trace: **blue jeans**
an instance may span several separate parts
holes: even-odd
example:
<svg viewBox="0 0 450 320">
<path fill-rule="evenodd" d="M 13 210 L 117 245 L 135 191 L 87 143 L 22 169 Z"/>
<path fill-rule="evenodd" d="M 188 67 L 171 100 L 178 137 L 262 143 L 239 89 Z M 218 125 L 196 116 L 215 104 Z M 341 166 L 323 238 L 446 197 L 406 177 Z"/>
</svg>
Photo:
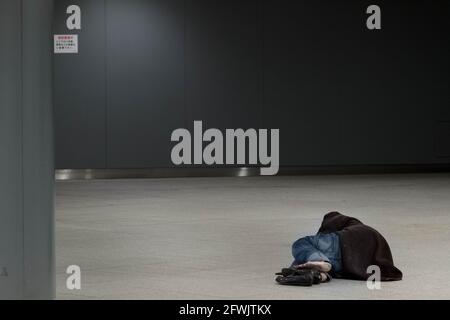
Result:
<svg viewBox="0 0 450 320">
<path fill-rule="evenodd" d="M 342 262 L 340 244 L 339 236 L 335 233 L 324 234 L 318 233 L 317 235 L 305 237 L 298 240 L 292 245 L 292 253 L 295 259 L 294 264 L 302 264 L 311 261 L 324 261 L 329 263 L 332 265 L 332 269 L 331 273 L 337 275 L 342 269 Z"/>
</svg>

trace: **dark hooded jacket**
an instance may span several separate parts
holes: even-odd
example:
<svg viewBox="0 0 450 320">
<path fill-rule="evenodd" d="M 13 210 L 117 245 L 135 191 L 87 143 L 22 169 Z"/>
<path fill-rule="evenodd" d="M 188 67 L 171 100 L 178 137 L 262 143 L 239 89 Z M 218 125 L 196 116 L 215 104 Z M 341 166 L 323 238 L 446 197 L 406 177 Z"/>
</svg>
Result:
<svg viewBox="0 0 450 320">
<path fill-rule="evenodd" d="M 363 223 L 357 219 L 343 215 L 337 212 L 331 212 L 324 217 L 319 233 L 338 233 L 340 240 L 343 269 L 340 275 L 342 278 L 358 280 L 367 280 L 371 273 L 367 273 L 367 267 L 374 265 L 379 266 L 381 273 L 381 281 L 396 281 L 402 279 L 402 272 L 394 266 L 393 260 L 390 248 L 387 242 L 379 232 Z"/>
</svg>

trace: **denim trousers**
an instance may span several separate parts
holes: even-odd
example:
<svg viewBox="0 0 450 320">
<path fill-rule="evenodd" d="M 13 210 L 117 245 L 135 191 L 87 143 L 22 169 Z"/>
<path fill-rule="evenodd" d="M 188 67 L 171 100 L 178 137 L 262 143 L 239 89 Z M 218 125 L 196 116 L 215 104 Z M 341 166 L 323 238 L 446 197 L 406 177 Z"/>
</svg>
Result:
<svg viewBox="0 0 450 320">
<path fill-rule="evenodd" d="M 342 260 L 339 236 L 335 233 L 327 233 L 329 234 L 318 233 L 317 235 L 305 237 L 298 240 L 292 245 L 292 253 L 295 260 L 293 264 L 296 265 L 305 263 L 311 261 L 324 261 L 329 263 L 332 265 L 332 269 L 331 273 L 336 275 L 338 273 L 342 270 Z"/>
</svg>

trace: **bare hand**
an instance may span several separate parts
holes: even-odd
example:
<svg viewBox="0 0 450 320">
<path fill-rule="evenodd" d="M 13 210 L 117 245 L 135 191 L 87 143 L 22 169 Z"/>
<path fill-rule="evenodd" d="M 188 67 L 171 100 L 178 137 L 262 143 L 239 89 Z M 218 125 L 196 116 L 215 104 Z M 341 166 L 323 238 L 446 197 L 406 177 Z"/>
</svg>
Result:
<svg viewBox="0 0 450 320">
<path fill-rule="evenodd" d="M 298 269 L 313 269 L 321 271 L 326 273 L 331 271 L 332 267 L 330 263 L 323 261 L 310 261 L 303 264 L 295 266 L 294 267 Z"/>
</svg>

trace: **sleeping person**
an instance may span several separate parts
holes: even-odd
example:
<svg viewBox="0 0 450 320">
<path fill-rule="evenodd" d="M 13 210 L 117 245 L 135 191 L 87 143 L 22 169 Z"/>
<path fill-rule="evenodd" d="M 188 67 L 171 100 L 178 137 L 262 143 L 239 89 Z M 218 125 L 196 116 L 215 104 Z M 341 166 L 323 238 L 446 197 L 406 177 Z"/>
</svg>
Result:
<svg viewBox="0 0 450 320">
<path fill-rule="evenodd" d="M 394 266 L 391 250 L 387 242 L 379 232 L 355 218 L 349 217 L 336 212 L 332 212 L 324 216 L 321 227 L 316 235 L 301 238 L 292 245 L 292 253 L 294 257 L 294 262 L 290 268 L 282 269 L 276 280 L 279 284 L 288 285 L 310 286 L 314 284 L 330 281 L 332 277 L 356 280 L 366 280 L 373 274 L 367 271 L 369 267 L 374 266 L 380 269 L 380 281 L 396 281 L 402 279 L 402 272 Z"/>
</svg>

